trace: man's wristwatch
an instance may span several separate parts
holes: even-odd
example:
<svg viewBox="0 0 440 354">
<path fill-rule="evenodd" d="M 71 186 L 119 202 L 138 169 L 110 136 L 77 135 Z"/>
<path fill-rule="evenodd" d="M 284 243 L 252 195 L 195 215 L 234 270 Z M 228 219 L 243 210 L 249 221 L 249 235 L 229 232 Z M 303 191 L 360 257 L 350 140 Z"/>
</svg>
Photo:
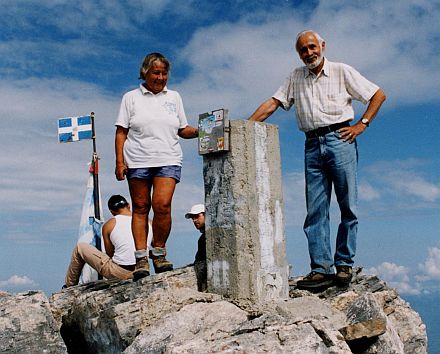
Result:
<svg viewBox="0 0 440 354">
<path fill-rule="evenodd" d="M 366 118 L 362 118 L 361 121 L 361 123 L 367 126 L 368 127 L 369 127 L 369 123 L 370 123 L 368 119 Z"/>
</svg>

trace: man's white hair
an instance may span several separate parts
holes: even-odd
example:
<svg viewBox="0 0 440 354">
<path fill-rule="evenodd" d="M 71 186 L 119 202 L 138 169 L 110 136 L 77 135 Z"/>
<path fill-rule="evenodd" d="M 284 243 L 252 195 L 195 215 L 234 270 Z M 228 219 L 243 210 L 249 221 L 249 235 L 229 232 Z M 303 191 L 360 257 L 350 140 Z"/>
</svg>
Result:
<svg viewBox="0 0 440 354">
<path fill-rule="evenodd" d="M 298 41 L 300 37 L 307 33 L 312 33 L 317 39 L 321 46 L 324 41 L 324 39 L 316 32 L 312 30 L 305 30 L 299 33 L 298 34 L 296 38 L 295 47 L 296 48 Z"/>
</svg>

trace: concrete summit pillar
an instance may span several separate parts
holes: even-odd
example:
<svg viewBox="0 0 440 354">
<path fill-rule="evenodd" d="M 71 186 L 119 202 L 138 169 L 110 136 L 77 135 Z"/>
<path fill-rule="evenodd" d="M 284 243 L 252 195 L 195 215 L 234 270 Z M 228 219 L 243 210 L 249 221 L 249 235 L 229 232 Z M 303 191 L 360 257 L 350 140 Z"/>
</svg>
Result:
<svg viewBox="0 0 440 354">
<path fill-rule="evenodd" d="M 288 297 L 288 268 L 285 247 L 281 170 L 278 129 L 275 125 L 238 120 L 230 121 L 230 150 L 226 152 L 214 153 L 203 156 L 203 169 L 205 189 L 208 291 L 223 295 L 230 298 L 250 300 L 256 304 Z"/>
</svg>

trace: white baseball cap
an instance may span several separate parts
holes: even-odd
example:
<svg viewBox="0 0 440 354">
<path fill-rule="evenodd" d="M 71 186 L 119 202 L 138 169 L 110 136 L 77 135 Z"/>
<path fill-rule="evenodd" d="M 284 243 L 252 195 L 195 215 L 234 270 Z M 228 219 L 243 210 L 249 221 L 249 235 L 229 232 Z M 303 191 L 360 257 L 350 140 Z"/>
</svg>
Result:
<svg viewBox="0 0 440 354">
<path fill-rule="evenodd" d="M 189 212 L 185 214 L 185 218 L 190 219 L 193 215 L 197 215 L 205 212 L 205 208 L 204 204 L 197 204 L 192 206 L 190 211 Z"/>
</svg>

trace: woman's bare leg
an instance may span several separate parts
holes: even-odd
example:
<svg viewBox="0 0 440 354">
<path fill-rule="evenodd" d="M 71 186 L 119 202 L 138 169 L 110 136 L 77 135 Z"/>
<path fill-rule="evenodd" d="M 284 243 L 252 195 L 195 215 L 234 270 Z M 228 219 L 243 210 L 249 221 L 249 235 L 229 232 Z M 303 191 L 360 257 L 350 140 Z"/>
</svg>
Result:
<svg viewBox="0 0 440 354">
<path fill-rule="evenodd" d="M 172 221 L 171 214 L 171 208 L 172 198 L 174 193 L 176 182 L 173 178 L 165 177 L 155 177 L 153 180 L 153 187 L 152 206 L 154 214 L 152 225 L 153 233 L 151 256 L 156 273 L 172 270 L 174 265 L 166 259 L 166 242 L 170 234 Z"/>
<path fill-rule="evenodd" d="M 137 280 L 149 275 L 148 252 L 147 248 L 148 228 L 148 215 L 151 207 L 150 186 L 148 181 L 143 179 L 131 178 L 128 182 L 132 204 L 132 232 L 136 250 L 135 254 L 136 258 L 136 267 L 133 273 L 133 279 Z"/>
</svg>

